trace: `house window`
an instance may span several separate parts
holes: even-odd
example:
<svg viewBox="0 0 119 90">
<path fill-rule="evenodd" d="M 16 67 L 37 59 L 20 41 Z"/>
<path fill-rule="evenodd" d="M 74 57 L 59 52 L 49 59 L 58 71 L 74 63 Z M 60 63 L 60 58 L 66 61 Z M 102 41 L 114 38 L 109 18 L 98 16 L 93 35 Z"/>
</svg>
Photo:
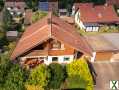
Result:
<svg viewBox="0 0 119 90">
<path fill-rule="evenodd" d="M 69 61 L 70 59 L 70 57 L 64 57 L 64 61 Z"/>
<path fill-rule="evenodd" d="M 58 57 L 52 57 L 52 62 L 58 61 Z"/>
<path fill-rule="evenodd" d="M 53 41 L 51 47 L 51 49 L 61 49 L 61 43 L 58 41 Z"/>
</svg>

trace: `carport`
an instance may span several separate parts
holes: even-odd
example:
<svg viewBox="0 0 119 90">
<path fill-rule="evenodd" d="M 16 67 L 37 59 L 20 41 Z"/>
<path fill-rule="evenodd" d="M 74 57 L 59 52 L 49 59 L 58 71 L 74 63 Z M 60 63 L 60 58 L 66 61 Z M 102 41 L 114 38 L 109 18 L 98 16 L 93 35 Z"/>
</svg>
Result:
<svg viewBox="0 0 119 90">
<path fill-rule="evenodd" d="M 91 59 L 92 62 L 97 61 L 115 61 L 113 57 L 115 57 L 115 54 L 117 54 L 119 54 L 119 39 L 119 33 L 107 33 L 105 34 L 91 35 L 85 36 L 86 39 L 89 44 L 92 48 L 93 52 L 93 57 Z M 119 55 L 118 56 L 117 58 L 117 55 L 116 56 L 116 61 L 118 61 L 119 59 Z"/>
</svg>

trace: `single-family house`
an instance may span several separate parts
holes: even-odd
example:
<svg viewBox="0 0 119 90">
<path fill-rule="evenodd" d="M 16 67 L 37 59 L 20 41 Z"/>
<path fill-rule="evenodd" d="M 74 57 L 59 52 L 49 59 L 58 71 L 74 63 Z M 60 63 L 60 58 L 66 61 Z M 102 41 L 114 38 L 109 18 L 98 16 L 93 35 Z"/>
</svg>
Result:
<svg viewBox="0 0 119 90">
<path fill-rule="evenodd" d="M 15 60 L 22 64 L 26 64 L 30 65 L 34 63 L 37 64 L 43 63 L 48 64 L 55 62 L 60 63 L 69 63 L 73 61 L 73 60 L 82 56 L 89 56 L 89 58 L 92 54 L 92 50 L 85 39 L 76 32 L 74 27 L 61 19 L 58 17 L 51 14 L 53 13 L 49 13 L 47 16 L 40 20 L 28 27 L 27 28 L 25 32 L 23 34 L 21 38 L 18 42 L 11 56 L 11 60 Z"/>
<path fill-rule="evenodd" d="M 24 12 L 24 10 L 26 7 L 25 1 L 23 0 L 5 0 L 5 7 L 11 10 L 16 10 L 18 12 Z"/>
<path fill-rule="evenodd" d="M 118 6 L 119 4 L 119 0 L 106 0 L 106 3 L 109 5 L 114 5 Z"/>
<path fill-rule="evenodd" d="M 92 47 L 93 53 L 93 57 L 91 59 L 92 62 L 98 61 L 102 61 L 100 62 L 105 61 L 119 61 L 119 34 L 117 33 L 105 33 L 107 34 L 92 35 L 85 36 L 85 37 L 87 41 L 90 45 Z"/>
<path fill-rule="evenodd" d="M 115 25 L 119 23 L 119 16 L 118 18 L 117 14 L 114 9 L 112 5 L 95 5 L 92 3 L 78 3 L 74 4 L 74 5 L 72 9 L 73 10 L 72 13 L 73 14 L 75 18 L 75 22 L 79 28 L 80 27 L 82 29 L 84 29 L 86 31 L 98 31 L 101 26 L 106 25 Z"/>
<path fill-rule="evenodd" d="M 38 8 L 43 11 L 51 11 L 58 12 L 58 0 L 39 0 L 39 3 Z"/>
</svg>

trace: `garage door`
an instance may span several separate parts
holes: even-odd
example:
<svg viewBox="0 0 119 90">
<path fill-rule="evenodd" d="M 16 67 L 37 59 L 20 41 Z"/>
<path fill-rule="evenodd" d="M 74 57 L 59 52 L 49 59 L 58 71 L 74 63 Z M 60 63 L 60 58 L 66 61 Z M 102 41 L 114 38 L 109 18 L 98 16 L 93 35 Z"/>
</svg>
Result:
<svg viewBox="0 0 119 90">
<path fill-rule="evenodd" d="M 113 52 L 98 52 L 97 51 L 95 60 L 98 61 L 110 61 L 111 57 L 113 56 Z"/>
</svg>

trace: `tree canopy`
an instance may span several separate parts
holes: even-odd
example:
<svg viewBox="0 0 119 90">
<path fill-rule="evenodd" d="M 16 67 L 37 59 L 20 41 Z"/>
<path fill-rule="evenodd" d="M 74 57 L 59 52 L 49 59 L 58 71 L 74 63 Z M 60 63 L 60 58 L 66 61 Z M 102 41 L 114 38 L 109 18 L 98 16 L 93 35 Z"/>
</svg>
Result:
<svg viewBox="0 0 119 90">
<path fill-rule="evenodd" d="M 25 78 L 24 79 L 25 74 L 24 70 L 21 69 L 18 64 L 14 64 L 9 60 L 9 56 L 7 52 L 5 53 L 0 55 L 0 90 L 25 90 L 25 88 L 24 84 Z"/>
<path fill-rule="evenodd" d="M 64 69 L 62 65 L 57 63 L 53 63 L 49 65 L 48 68 L 50 69 L 51 77 L 49 84 L 48 84 L 50 88 L 55 89 L 61 88 L 60 87 L 65 78 L 65 73 Z"/>
<path fill-rule="evenodd" d="M 50 76 L 49 70 L 48 69 L 46 65 L 42 64 L 33 69 L 32 70 L 29 76 L 28 83 L 27 81 L 28 85 L 32 85 L 39 86 L 45 88 L 48 84 Z"/>
<path fill-rule="evenodd" d="M 38 8 L 38 4 L 39 0 L 25 0 L 27 7 L 28 8 L 33 9 L 31 10 L 36 10 Z"/>
<path fill-rule="evenodd" d="M 67 82 L 70 82 L 66 84 L 70 87 L 85 88 L 87 90 L 93 90 L 93 82 L 92 77 L 89 71 L 88 66 L 85 60 L 83 58 L 79 60 L 75 60 L 71 63 L 67 65 L 66 66 L 67 73 L 68 75 Z"/>
</svg>

